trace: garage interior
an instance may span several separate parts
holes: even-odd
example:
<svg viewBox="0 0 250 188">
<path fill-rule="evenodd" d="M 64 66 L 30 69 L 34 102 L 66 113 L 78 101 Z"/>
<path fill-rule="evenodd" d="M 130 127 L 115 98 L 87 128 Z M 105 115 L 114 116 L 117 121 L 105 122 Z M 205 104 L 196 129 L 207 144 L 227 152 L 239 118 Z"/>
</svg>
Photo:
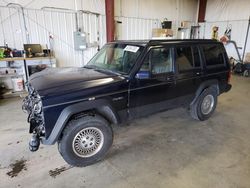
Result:
<svg viewBox="0 0 250 188">
<path fill-rule="evenodd" d="M 232 188 L 236 187 L 245 188 L 250 187 L 250 132 L 249 121 L 250 87 L 249 83 L 250 63 L 250 38 L 249 34 L 250 20 L 250 1 L 240 0 L 98 0 L 50 1 L 26 0 L 0 0 L 0 153 L 0 187 L 107 187 L 111 188 L 126 187 L 219 187 Z M 178 108 L 131 121 L 122 126 L 114 126 L 114 142 L 105 159 L 93 165 L 81 168 L 73 167 L 65 163 L 57 150 L 57 144 L 51 146 L 41 145 L 39 151 L 33 153 L 29 151 L 28 143 L 30 139 L 29 128 L 26 115 L 22 111 L 22 102 L 27 93 L 27 89 L 24 83 L 28 80 L 29 76 L 48 67 L 83 67 L 97 53 L 105 43 L 120 40 L 142 40 L 146 39 L 214 39 L 222 42 L 226 48 L 232 68 L 231 90 L 219 97 L 216 111 L 209 120 L 203 121 L 193 120 L 186 109 Z M 29 53 L 31 48 L 34 53 Z"/>
</svg>

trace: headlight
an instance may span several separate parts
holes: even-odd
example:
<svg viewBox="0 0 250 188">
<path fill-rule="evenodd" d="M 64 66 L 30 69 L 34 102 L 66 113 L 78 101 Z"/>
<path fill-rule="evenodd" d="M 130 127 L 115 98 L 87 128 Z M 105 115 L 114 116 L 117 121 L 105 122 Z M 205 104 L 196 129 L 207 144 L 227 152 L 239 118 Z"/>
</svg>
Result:
<svg viewBox="0 0 250 188">
<path fill-rule="evenodd" d="M 42 109 L 42 102 L 41 101 L 37 101 L 39 102 L 35 103 L 34 108 L 34 112 L 37 114 L 41 113 Z"/>
</svg>

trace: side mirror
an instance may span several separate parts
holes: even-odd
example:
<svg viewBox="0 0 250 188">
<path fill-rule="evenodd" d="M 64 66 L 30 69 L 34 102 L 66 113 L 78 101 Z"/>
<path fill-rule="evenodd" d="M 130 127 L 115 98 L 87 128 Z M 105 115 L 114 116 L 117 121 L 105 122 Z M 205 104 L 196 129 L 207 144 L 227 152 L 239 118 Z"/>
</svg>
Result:
<svg viewBox="0 0 250 188">
<path fill-rule="evenodd" d="M 138 79 L 149 79 L 150 77 L 150 72 L 148 71 L 139 71 L 136 75 L 135 77 Z"/>
</svg>

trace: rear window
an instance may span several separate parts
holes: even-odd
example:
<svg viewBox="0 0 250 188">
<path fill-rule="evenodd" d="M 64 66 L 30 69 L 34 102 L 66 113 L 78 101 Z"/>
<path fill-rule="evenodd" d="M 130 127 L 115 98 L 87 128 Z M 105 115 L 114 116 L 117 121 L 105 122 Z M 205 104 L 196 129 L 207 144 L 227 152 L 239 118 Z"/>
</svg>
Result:
<svg viewBox="0 0 250 188">
<path fill-rule="evenodd" d="M 224 65 L 224 51 L 221 45 L 215 44 L 207 44 L 205 45 L 201 45 L 202 50 L 203 50 L 206 62 L 206 66 L 219 66 Z"/>
</svg>

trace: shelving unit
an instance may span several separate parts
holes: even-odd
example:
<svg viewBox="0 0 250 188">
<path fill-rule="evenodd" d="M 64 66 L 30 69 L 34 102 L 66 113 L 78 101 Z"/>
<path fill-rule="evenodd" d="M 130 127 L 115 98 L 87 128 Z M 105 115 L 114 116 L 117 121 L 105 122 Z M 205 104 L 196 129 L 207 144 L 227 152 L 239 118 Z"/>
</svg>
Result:
<svg viewBox="0 0 250 188">
<path fill-rule="evenodd" d="M 29 58 L 17 57 L 15 58 L 8 58 L 0 59 L 0 68 L 7 68 L 5 69 L 11 68 L 16 69 L 16 73 L 6 74 L 0 74 L 0 80 L 6 80 L 3 82 L 8 83 L 9 86 L 13 86 L 12 83 L 11 79 L 14 78 L 22 78 L 24 83 L 28 80 L 29 76 L 28 66 L 34 66 L 42 64 L 48 65 L 46 66 L 51 67 L 56 67 L 56 59 L 53 57 L 39 57 Z M 6 94 L 2 95 L 5 97 L 6 96 L 10 97 L 13 96 L 20 96 L 26 93 L 25 86 L 23 91 L 14 92 L 12 88 L 14 87 L 9 87 L 7 88 L 11 90 L 8 90 Z"/>
<path fill-rule="evenodd" d="M 4 75 L 0 74 L 0 78 L 4 78 L 13 77 L 23 76 L 24 75 L 14 74 L 6 74 Z"/>
</svg>

